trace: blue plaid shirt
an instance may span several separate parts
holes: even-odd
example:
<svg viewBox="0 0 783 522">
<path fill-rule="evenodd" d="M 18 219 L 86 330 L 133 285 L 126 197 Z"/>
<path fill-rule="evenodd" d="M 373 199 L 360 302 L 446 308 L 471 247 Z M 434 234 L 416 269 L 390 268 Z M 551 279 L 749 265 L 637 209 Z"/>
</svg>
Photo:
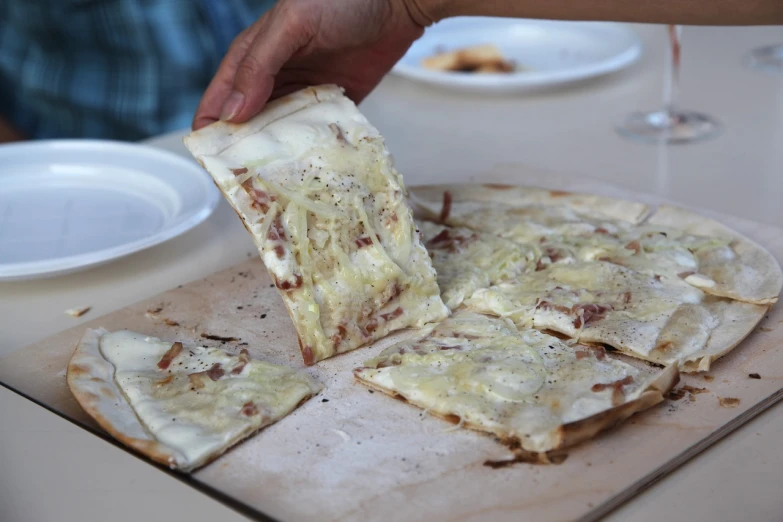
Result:
<svg viewBox="0 0 783 522">
<path fill-rule="evenodd" d="M 198 102 L 233 38 L 274 4 L 274 0 L 0 0 L 0 116 L 30 138 L 96 138 L 135 140 L 170 131 L 189 127 Z"/>
</svg>

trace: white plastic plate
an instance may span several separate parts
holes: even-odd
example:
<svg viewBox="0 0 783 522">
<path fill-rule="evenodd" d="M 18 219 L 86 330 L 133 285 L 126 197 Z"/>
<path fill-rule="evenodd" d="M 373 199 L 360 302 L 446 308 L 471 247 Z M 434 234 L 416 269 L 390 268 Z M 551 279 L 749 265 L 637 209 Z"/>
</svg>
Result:
<svg viewBox="0 0 783 522">
<path fill-rule="evenodd" d="M 635 62 L 641 55 L 642 45 L 638 36 L 627 25 L 601 22 L 572 22 L 483 17 L 460 17 L 445 20 L 429 27 L 394 67 L 393 73 L 410 79 L 454 89 L 482 92 L 510 92 L 557 85 L 615 72 Z M 421 66 L 422 59 L 443 51 L 451 51 L 480 44 L 494 44 L 507 60 L 513 61 L 522 69 L 511 73 L 481 74 L 427 70 Z"/>
<path fill-rule="evenodd" d="M 96 140 L 44 140 L 0 145 L 0 280 L 14 280 L 47 277 L 80 270 L 116 259 L 161 243 L 183 233 L 201 223 L 214 211 L 220 196 L 208 175 L 196 164 L 174 154 L 138 144 Z"/>
</svg>

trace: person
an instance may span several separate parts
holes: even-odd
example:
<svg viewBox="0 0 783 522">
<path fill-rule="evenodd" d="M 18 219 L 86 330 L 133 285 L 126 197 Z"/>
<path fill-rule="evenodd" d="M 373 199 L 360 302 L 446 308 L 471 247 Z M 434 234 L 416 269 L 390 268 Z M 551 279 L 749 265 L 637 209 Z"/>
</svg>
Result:
<svg viewBox="0 0 783 522">
<path fill-rule="evenodd" d="M 251 24 L 275 4 L 271 0 L 0 0 L 0 142 L 28 139 L 63 138 L 95 138 L 135 140 L 189 127 L 200 98 L 236 34 Z"/>
<path fill-rule="evenodd" d="M 203 96 L 192 123 L 192 128 L 196 130 L 216 121 L 244 122 L 260 112 L 268 100 L 309 85 L 332 83 L 342 86 L 348 96 L 358 103 L 371 91 L 429 25 L 445 18 L 466 15 L 597 21 L 611 21 L 693 25 L 783 25 L 783 0 L 721 0 L 663 0 L 659 1 L 591 0 L 280 0 L 273 8 L 235 38 Z"/>
</svg>

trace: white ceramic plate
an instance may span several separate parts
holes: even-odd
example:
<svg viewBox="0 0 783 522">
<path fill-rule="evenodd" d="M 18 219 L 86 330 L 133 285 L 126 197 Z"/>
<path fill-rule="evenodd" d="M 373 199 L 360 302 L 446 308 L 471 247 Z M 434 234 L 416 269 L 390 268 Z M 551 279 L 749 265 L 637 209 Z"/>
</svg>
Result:
<svg viewBox="0 0 783 522">
<path fill-rule="evenodd" d="M 562 84 L 614 72 L 635 62 L 641 55 L 642 47 L 640 39 L 627 25 L 599 22 L 573 22 L 481 17 L 459 17 L 445 20 L 428 28 L 393 69 L 392 73 L 415 80 L 454 89 L 488 92 L 510 92 Z M 450 51 L 479 44 L 495 44 L 507 60 L 513 60 L 523 70 L 506 74 L 477 74 L 428 70 L 420 66 L 422 59 L 442 51 Z"/>
<path fill-rule="evenodd" d="M 0 281 L 46 277 L 80 270 L 116 259 L 161 243 L 187 231 L 205 220 L 215 209 L 220 196 L 208 175 L 195 163 L 170 153 L 139 144 L 93 140 L 49 140 L 0 145 Z"/>
</svg>

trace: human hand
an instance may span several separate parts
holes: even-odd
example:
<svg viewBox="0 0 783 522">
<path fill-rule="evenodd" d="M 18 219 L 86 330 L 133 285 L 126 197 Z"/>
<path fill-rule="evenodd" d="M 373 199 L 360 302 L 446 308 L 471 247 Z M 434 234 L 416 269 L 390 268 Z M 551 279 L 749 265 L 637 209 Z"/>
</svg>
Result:
<svg viewBox="0 0 783 522">
<path fill-rule="evenodd" d="M 311 85 L 333 83 L 345 88 L 347 96 L 358 103 L 370 92 L 423 32 L 423 27 L 431 22 L 417 7 L 417 0 L 280 0 L 275 7 L 261 17 L 251 26 L 237 36 L 203 96 L 193 121 L 193 129 L 197 130 L 219 119 L 236 123 L 244 122 L 259 113 L 267 101 Z"/>
</svg>

